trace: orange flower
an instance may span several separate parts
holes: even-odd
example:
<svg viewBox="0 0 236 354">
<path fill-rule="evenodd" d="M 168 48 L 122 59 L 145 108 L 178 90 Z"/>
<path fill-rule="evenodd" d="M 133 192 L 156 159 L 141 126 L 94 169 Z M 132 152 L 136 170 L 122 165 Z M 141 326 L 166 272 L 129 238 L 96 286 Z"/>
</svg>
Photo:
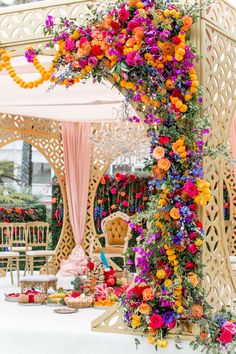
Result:
<svg viewBox="0 0 236 354">
<path fill-rule="evenodd" d="M 54 198 L 51 199 L 51 203 L 54 204 L 56 204 L 57 200 L 55 196 Z"/>
<path fill-rule="evenodd" d="M 153 299 L 154 297 L 154 291 L 150 288 L 146 288 L 148 289 L 144 289 L 142 293 L 143 299 L 144 301 L 148 301 Z"/>
<path fill-rule="evenodd" d="M 180 218 L 179 209 L 174 207 L 175 208 L 172 208 L 170 212 L 170 216 L 175 220 L 181 219 Z"/>
<path fill-rule="evenodd" d="M 146 315 L 146 314 L 150 314 L 151 310 L 151 308 L 148 304 L 144 303 L 142 303 L 138 308 L 138 310 L 141 314 Z"/>
<path fill-rule="evenodd" d="M 142 39 L 144 35 L 144 31 L 142 27 L 137 27 L 132 30 L 134 31 L 132 31 L 135 37 L 135 38 L 137 41 L 138 43 L 141 39 L 142 41 Z"/>
<path fill-rule="evenodd" d="M 111 209 L 114 210 L 116 209 L 116 205 L 114 203 L 112 206 L 111 204 Z"/>
<path fill-rule="evenodd" d="M 187 15 L 185 15 L 184 17 L 183 15 L 182 21 L 184 26 L 188 28 L 190 28 L 192 26 L 193 22 L 192 17 L 191 17 Z"/>
<path fill-rule="evenodd" d="M 174 45 L 170 42 L 166 42 L 164 43 L 158 42 L 158 44 L 162 51 L 163 55 L 174 55 L 175 51 L 175 49 Z"/>
<path fill-rule="evenodd" d="M 103 185 L 107 184 L 106 183 L 106 179 L 105 178 L 101 178 L 100 184 L 101 183 Z"/>
<path fill-rule="evenodd" d="M 165 176 L 166 175 L 165 171 L 161 169 L 156 165 L 155 164 L 152 168 L 152 172 L 155 177 L 160 180 L 162 180 Z"/>
<path fill-rule="evenodd" d="M 208 338 L 208 333 L 202 332 L 201 331 L 200 336 L 201 340 L 204 340 Z"/>
<path fill-rule="evenodd" d="M 153 156 L 157 159 L 159 160 L 160 159 L 164 157 L 165 153 L 164 148 L 160 146 L 158 146 L 154 149 L 153 154 Z"/>
<path fill-rule="evenodd" d="M 7 213 L 10 214 L 12 213 L 12 209 L 7 209 Z"/>
<path fill-rule="evenodd" d="M 158 162 L 158 167 L 165 171 L 168 171 L 170 168 L 171 164 L 169 160 L 165 158 L 161 158 Z"/>
<path fill-rule="evenodd" d="M 199 282 L 199 279 L 197 274 L 192 272 L 188 273 L 188 278 L 191 284 L 194 288 L 198 286 Z"/>
<path fill-rule="evenodd" d="M 19 214 L 21 211 L 21 209 L 16 207 L 15 210 L 15 212 Z"/>
<path fill-rule="evenodd" d="M 192 318 L 196 318 L 201 319 L 203 315 L 203 309 L 201 305 L 195 304 L 197 305 L 193 305 L 190 309 L 190 315 Z"/>
</svg>

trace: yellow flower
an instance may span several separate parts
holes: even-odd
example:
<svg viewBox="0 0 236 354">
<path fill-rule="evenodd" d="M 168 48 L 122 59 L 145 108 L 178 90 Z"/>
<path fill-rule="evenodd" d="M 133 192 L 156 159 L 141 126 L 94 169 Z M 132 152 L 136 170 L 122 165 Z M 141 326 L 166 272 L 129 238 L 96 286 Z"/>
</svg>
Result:
<svg viewBox="0 0 236 354">
<path fill-rule="evenodd" d="M 149 314 L 151 312 L 151 308 L 148 304 L 144 303 L 142 303 L 138 308 L 138 310 L 141 314 L 146 315 L 144 314 Z"/>
<path fill-rule="evenodd" d="M 155 338 L 152 336 L 148 336 L 147 339 L 148 343 L 152 345 L 156 344 L 155 343 Z"/>
<path fill-rule="evenodd" d="M 195 243 L 196 246 L 201 246 L 203 244 L 203 240 L 202 240 L 198 238 L 197 238 L 194 243 Z"/>
<path fill-rule="evenodd" d="M 178 108 L 179 110 L 179 107 L 180 109 L 183 104 L 181 101 L 182 100 L 178 100 L 175 105 L 177 109 Z"/>
<path fill-rule="evenodd" d="M 141 323 L 141 319 L 140 316 L 139 316 L 135 314 L 133 314 L 132 317 L 132 328 L 134 328 L 139 327 Z"/>
<path fill-rule="evenodd" d="M 169 9 L 165 9 L 163 13 L 165 17 L 168 17 L 170 14 L 170 10 Z"/>
<path fill-rule="evenodd" d="M 156 275 L 157 278 L 160 279 L 164 279 L 166 276 L 166 274 L 165 270 L 161 269 L 162 270 L 157 270 Z"/>
<path fill-rule="evenodd" d="M 164 285 L 166 288 L 172 285 L 172 280 L 171 279 L 167 279 L 164 281 Z"/>
<path fill-rule="evenodd" d="M 179 306 L 177 310 L 178 313 L 182 313 L 183 311 L 183 307 L 181 306 Z"/>
<path fill-rule="evenodd" d="M 157 346 L 160 348 L 164 349 L 165 348 L 168 346 L 168 341 L 164 339 L 160 340 L 157 341 Z"/>
<path fill-rule="evenodd" d="M 170 89 L 174 88 L 174 85 L 171 79 L 168 79 L 166 82 L 166 86 L 169 90 Z"/>
</svg>

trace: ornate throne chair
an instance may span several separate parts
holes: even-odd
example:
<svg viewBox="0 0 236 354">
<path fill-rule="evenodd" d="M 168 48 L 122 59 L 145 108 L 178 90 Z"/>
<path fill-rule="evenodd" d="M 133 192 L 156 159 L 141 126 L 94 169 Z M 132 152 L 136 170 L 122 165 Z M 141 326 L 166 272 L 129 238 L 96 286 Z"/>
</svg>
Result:
<svg viewBox="0 0 236 354">
<path fill-rule="evenodd" d="M 131 229 L 129 225 L 125 220 L 129 220 L 129 216 L 126 214 L 118 211 L 104 218 L 101 225 L 103 233 L 96 238 L 93 243 L 92 247 L 91 256 L 98 256 L 101 252 L 103 250 L 107 258 L 123 258 L 123 261 L 125 257 L 124 255 L 128 247 L 128 243 L 130 238 L 132 237 L 131 233 Z M 105 238 L 105 245 L 103 248 L 99 239 Z"/>
</svg>

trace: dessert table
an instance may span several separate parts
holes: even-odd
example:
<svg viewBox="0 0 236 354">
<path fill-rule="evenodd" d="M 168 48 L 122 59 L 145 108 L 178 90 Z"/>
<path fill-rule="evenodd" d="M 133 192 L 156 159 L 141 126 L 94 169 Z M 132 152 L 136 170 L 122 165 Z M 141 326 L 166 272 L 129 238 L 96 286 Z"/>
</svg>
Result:
<svg viewBox="0 0 236 354">
<path fill-rule="evenodd" d="M 4 293 L 14 292 L 20 289 L 10 285 L 9 279 L 0 277 L 0 333 L 1 353 L 8 354 L 111 354 L 147 354 L 156 353 L 155 349 L 147 343 L 145 338 L 139 338 L 140 344 L 136 351 L 135 340 L 135 336 L 117 334 L 94 332 L 91 331 L 91 321 L 103 313 L 103 310 L 97 309 L 80 309 L 77 313 L 71 314 L 57 314 L 53 312 L 54 307 L 45 305 L 39 306 L 22 306 L 17 303 L 5 302 Z M 178 351 L 175 347 L 174 341 L 170 339 L 168 349 L 157 351 L 169 354 L 199 354 L 201 351 L 192 351 L 189 347 L 187 342 L 182 343 L 183 351 Z"/>
</svg>

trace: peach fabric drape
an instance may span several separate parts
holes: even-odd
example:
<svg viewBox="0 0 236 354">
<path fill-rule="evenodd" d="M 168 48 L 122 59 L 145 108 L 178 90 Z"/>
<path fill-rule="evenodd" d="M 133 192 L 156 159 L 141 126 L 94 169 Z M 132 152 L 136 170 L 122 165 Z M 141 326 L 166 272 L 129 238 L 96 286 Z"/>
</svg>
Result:
<svg viewBox="0 0 236 354">
<path fill-rule="evenodd" d="M 88 194 L 90 171 L 90 160 L 91 144 L 89 139 L 90 133 L 90 123 L 85 122 L 81 123 L 66 122 L 62 122 L 62 136 L 64 151 L 65 174 L 67 197 L 68 195 L 69 213 L 76 245 L 80 245 L 83 239 L 86 220 Z"/>
<path fill-rule="evenodd" d="M 235 162 L 234 161 L 233 166 L 235 182 L 236 184 L 236 112 L 234 115 L 230 129 L 230 133 L 231 147 L 232 157 Z"/>
</svg>

